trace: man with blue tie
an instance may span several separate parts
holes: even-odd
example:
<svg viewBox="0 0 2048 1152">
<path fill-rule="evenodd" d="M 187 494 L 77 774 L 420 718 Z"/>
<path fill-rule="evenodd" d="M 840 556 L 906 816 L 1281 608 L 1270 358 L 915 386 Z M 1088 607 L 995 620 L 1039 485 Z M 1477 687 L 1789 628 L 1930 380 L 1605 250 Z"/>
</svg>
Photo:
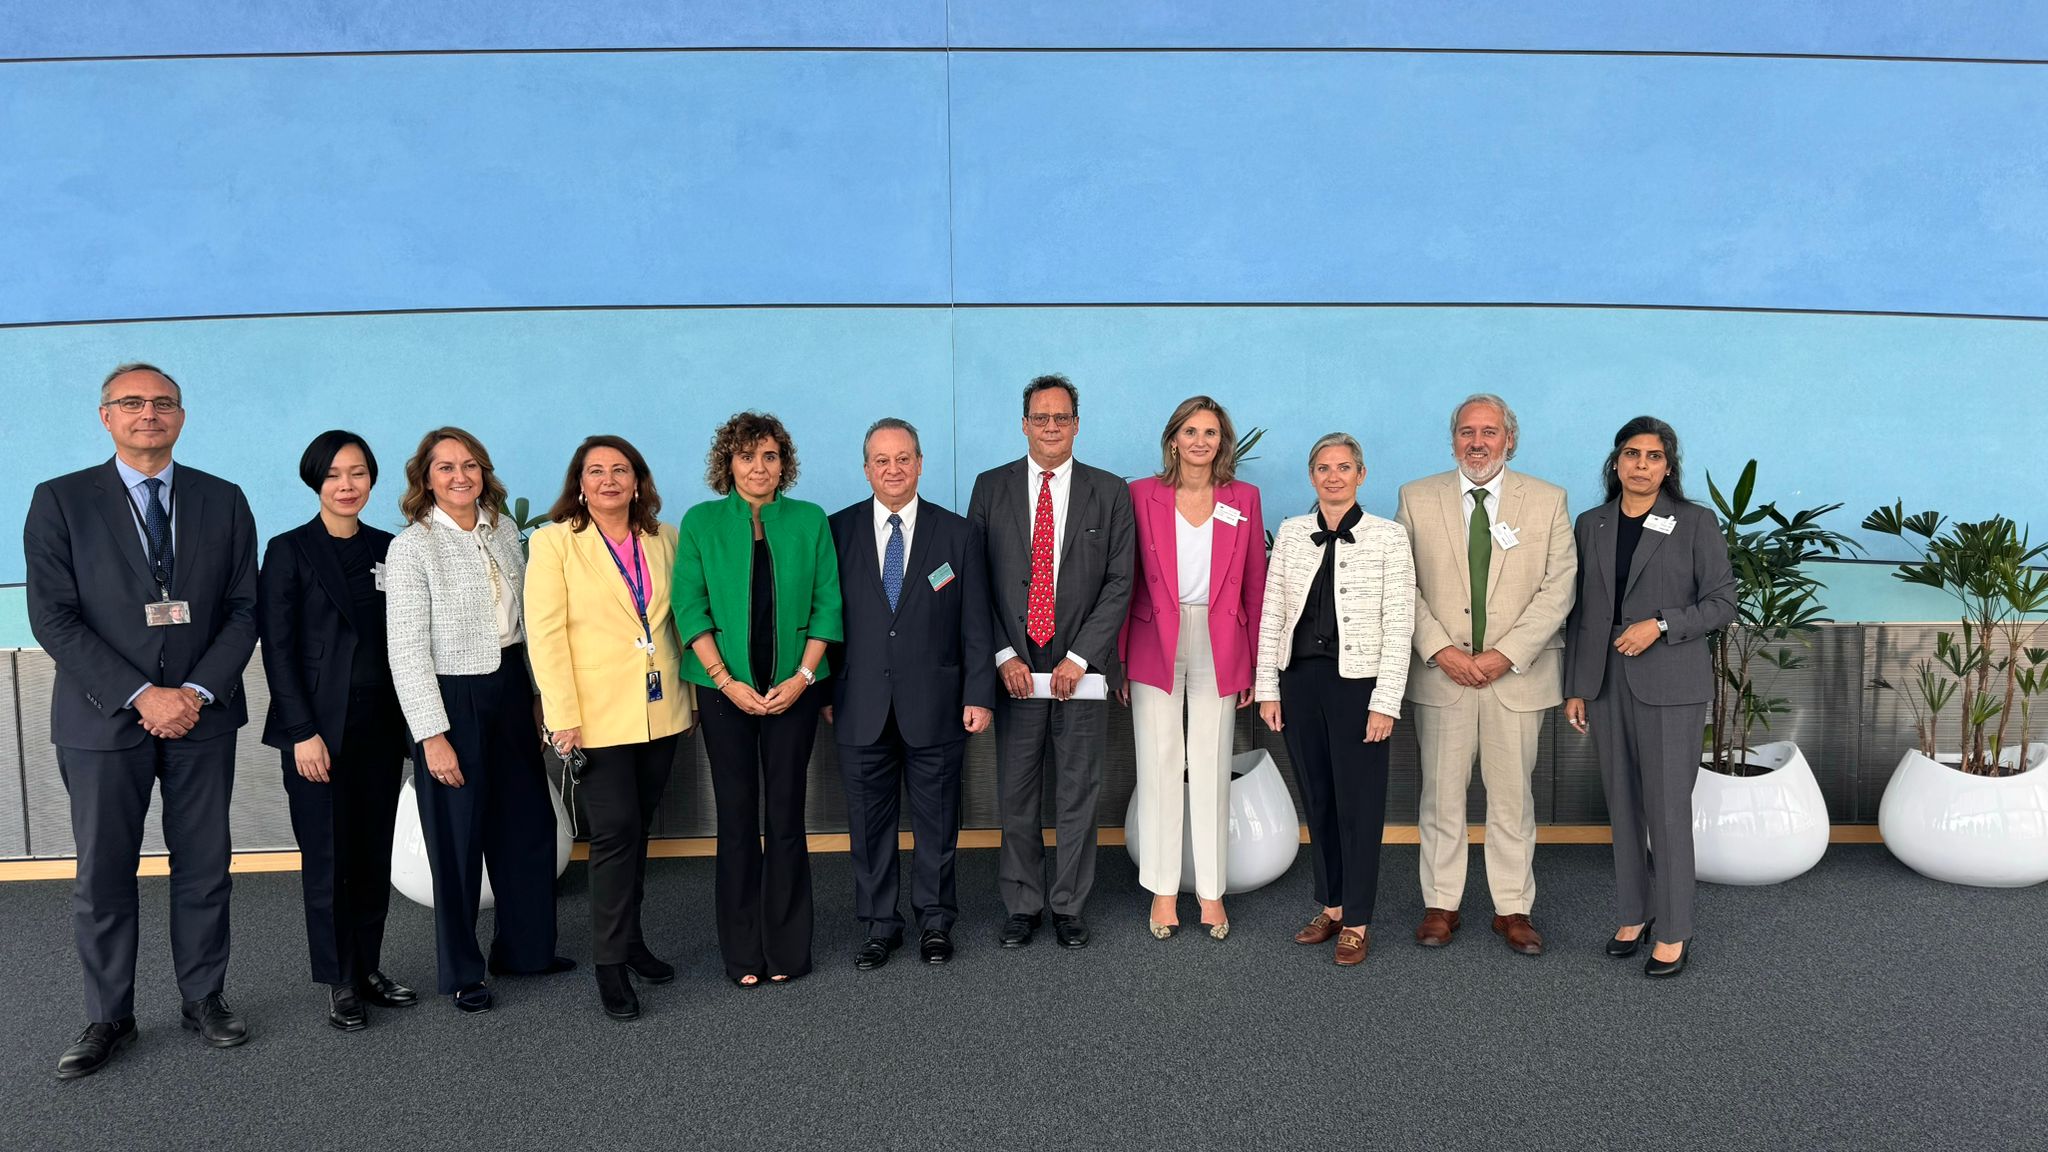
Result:
<svg viewBox="0 0 2048 1152">
<path fill-rule="evenodd" d="M 918 922 L 920 957 L 929 964 L 947 963 L 953 955 L 951 933 L 958 911 L 954 870 L 966 736 L 990 727 L 996 687 L 983 553 L 979 535 L 966 519 L 917 497 L 923 459 L 916 429 L 905 420 L 877 420 L 864 437 L 864 470 L 874 495 L 830 517 L 841 577 L 845 638 L 840 675 L 833 678 L 833 705 L 825 714 L 834 726 L 847 800 L 857 915 L 867 934 L 854 959 L 859 970 L 879 968 L 903 941 L 904 921 L 897 909 L 899 792 L 908 788 L 914 841 L 910 906 Z"/>
<path fill-rule="evenodd" d="M 153 785 L 161 784 L 163 834 L 170 853 L 171 944 L 183 1006 L 182 1023 L 215 1047 L 238 1046 L 249 1034 L 222 994 L 229 946 L 229 813 L 236 731 L 248 721 L 241 677 L 256 644 L 257 563 L 254 521 L 240 488 L 170 458 L 185 418 L 180 387 L 165 372 L 144 363 L 116 368 L 101 385 L 99 413 L 116 446 L 114 460 L 43 483 L 34 491 L 23 536 L 32 633 L 57 666 L 51 706 L 51 735 L 70 800 L 78 869 L 73 902 L 76 945 L 85 976 L 88 1027 L 58 1061 L 59 1079 L 91 1075 L 136 1037 L 133 984 L 138 935 L 136 870 Z"/>
</svg>

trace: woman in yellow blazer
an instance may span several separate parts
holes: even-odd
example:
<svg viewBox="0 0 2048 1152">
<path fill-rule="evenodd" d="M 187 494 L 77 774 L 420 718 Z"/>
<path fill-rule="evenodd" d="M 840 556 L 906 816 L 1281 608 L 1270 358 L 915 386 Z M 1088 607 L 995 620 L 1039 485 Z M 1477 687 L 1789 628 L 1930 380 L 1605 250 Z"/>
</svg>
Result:
<svg viewBox="0 0 2048 1152">
<path fill-rule="evenodd" d="M 693 692 L 680 676 L 680 649 L 670 610 L 669 587 L 677 530 L 658 521 L 659 497 L 644 457 L 623 438 L 599 435 L 584 440 L 573 458 L 549 524 L 532 535 L 524 591 L 528 646 L 548 728 L 556 750 L 569 759 L 590 825 L 589 866 L 596 980 L 605 1014 L 617 1019 L 637 1018 L 640 1007 L 628 973 L 655 984 L 673 980 L 674 968 L 647 949 L 641 929 L 647 830 L 667 784 L 680 737 L 693 723 Z"/>
</svg>

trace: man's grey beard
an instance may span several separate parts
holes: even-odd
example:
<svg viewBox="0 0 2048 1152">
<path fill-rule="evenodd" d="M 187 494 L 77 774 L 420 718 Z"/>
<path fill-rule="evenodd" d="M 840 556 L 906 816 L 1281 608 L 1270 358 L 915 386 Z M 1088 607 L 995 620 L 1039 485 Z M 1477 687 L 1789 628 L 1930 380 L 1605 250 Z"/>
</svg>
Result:
<svg viewBox="0 0 2048 1152">
<path fill-rule="evenodd" d="M 1459 471 L 1468 481 L 1477 486 L 1484 486 L 1504 470 L 1506 461 L 1497 457 L 1492 470 L 1483 476 L 1475 476 L 1461 460 L 1459 467 Z"/>
</svg>

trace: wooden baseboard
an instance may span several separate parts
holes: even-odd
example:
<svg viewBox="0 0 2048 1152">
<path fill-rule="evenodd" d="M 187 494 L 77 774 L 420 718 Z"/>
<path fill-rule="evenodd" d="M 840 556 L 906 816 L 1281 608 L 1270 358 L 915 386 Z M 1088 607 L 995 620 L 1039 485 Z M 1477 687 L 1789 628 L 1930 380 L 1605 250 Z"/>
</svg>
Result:
<svg viewBox="0 0 2048 1152">
<path fill-rule="evenodd" d="M 71 857 L 0 862 L 0 882 L 69 879 L 75 876 L 75 862 Z M 1538 844 L 1597 845 L 1612 843 L 1611 829 L 1605 825 L 1543 825 L 1538 828 Z M 236 853 L 230 866 L 233 873 L 292 872 L 301 868 L 298 852 Z M 716 854 L 715 838 L 664 838 L 649 842 L 649 858 L 706 858 Z M 1876 825 L 1853 825 L 1831 828 L 1831 844 L 1882 844 L 1882 838 Z M 999 847 L 1000 831 L 993 829 L 965 829 L 959 834 L 959 848 L 985 849 Z M 850 850 L 847 834 L 815 834 L 808 837 L 809 849 L 815 853 L 842 853 Z M 1415 845 L 1420 841 L 1416 825 L 1387 825 L 1383 842 L 1390 845 Z M 148 855 L 139 862 L 138 876 L 159 877 L 168 876 L 168 857 Z M 1099 843 L 1105 846 L 1121 846 L 1126 842 L 1123 828 L 1100 828 Z M 1484 844 L 1484 825 L 1470 825 L 1468 838 L 1472 844 Z M 572 847 L 572 860 L 587 860 L 589 846 L 579 842 Z M 913 836 L 906 831 L 899 836 L 899 847 L 912 848 Z M 1053 830 L 1044 831 L 1045 844 L 1057 842 Z M 1299 831 L 1303 843 L 1308 841 L 1306 825 Z"/>
</svg>

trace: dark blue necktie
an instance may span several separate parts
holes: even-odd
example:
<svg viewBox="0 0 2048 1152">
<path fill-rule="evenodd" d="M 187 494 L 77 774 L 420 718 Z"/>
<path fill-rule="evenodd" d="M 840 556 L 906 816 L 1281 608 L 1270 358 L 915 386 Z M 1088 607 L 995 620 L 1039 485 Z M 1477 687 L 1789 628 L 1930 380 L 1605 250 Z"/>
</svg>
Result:
<svg viewBox="0 0 2048 1152">
<path fill-rule="evenodd" d="M 892 513 L 889 517 L 890 533 L 884 554 L 882 577 L 885 593 L 892 611 L 897 609 L 902 589 L 905 559 L 905 546 L 900 515 Z"/>
<path fill-rule="evenodd" d="M 160 588 L 167 591 L 171 583 L 173 558 L 171 525 L 167 510 L 159 496 L 165 483 L 159 478 L 150 477 L 143 480 L 147 491 L 147 503 L 145 522 L 152 560 L 155 567 L 153 576 Z"/>
</svg>

